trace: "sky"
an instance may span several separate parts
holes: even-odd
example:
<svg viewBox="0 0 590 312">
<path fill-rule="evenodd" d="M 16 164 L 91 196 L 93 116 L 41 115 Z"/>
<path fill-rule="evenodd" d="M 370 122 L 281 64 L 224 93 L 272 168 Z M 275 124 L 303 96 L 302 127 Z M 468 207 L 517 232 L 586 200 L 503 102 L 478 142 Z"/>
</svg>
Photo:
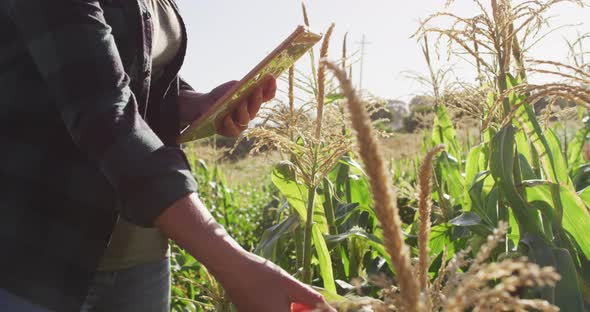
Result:
<svg viewBox="0 0 590 312">
<path fill-rule="evenodd" d="M 437 11 L 444 9 L 444 0 L 306 0 L 312 32 L 324 33 L 332 22 L 336 25 L 329 54 L 335 60 L 340 57 L 343 37 L 348 32 L 348 52 L 360 51 L 363 34 L 366 38 L 365 53 L 363 60 L 362 87 L 378 97 L 407 101 L 413 96 L 426 90 L 408 76 L 410 72 L 426 73 L 427 69 L 419 45 L 411 35 L 416 31 L 420 20 Z M 178 0 L 187 28 L 189 43 L 187 55 L 181 74 L 195 88 L 205 92 L 226 81 L 240 79 L 255 65 L 302 22 L 301 0 L 208 0 Z M 581 9 L 571 4 L 560 4 L 548 13 L 552 16 L 551 25 L 556 26 L 576 24 L 576 27 L 567 27 L 551 34 L 532 50 L 530 56 L 534 58 L 561 61 L 567 60 L 567 49 L 566 40 L 574 40 L 578 33 L 590 33 L 590 8 Z M 473 80 L 473 69 L 466 63 L 454 60 L 449 63 L 443 56 L 436 66 L 452 65 L 456 76 L 464 80 Z M 471 0 L 457 0 L 450 10 L 462 16 L 472 16 L 476 11 Z M 354 67 L 353 78 L 357 88 L 360 83 L 360 61 Z M 307 68 L 302 61 L 301 66 Z"/>
</svg>

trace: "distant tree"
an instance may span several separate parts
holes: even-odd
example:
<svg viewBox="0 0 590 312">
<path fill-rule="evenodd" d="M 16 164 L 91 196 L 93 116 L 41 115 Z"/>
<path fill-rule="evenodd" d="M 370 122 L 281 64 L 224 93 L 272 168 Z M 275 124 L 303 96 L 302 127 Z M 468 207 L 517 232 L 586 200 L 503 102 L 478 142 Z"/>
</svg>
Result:
<svg viewBox="0 0 590 312">
<path fill-rule="evenodd" d="M 396 100 L 379 100 L 381 101 L 371 112 L 371 119 L 374 121 L 381 120 L 380 126 L 383 130 L 390 131 L 394 131 L 399 129 L 403 127 L 403 120 L 409 113 L 407 108 L 408 104 L 402 101 Z"/>
<path fill-rule="evenodd" d="M 410 100 L 409 107 L 409 114 L 403 120 L 403 127 L 404 131 L 408 132 L 412 132 L 421 126 L 419 121 L 417 120 L 418 115 L 427 115 L 433 112 L 435 102 L 433 97 L 428 95 L 418 95 Z"/>
<path fill-rule="evenodd" d="M 428 95 L 418 95 L 411 99 L 411 100 L 409 104 L 409 108 L 411 113 L 414 112 L 426 112 L 432 110 L 434 106 L 435 101 L 433 97 Z"/>
</svg>

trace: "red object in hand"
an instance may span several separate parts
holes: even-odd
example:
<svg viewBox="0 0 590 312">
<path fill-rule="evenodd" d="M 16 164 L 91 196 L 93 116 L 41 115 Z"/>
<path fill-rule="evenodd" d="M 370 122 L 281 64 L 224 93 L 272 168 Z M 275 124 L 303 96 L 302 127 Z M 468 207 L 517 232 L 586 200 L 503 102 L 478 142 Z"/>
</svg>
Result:
<svg viewBox="0 0 590 312">
<path fill-rule="evenodd" d="M 313 308 L 300 303 L 291 303 L 291 306 L 290 311 L 293 312 L 309 312 L 313 311 Z"/>
</svg>

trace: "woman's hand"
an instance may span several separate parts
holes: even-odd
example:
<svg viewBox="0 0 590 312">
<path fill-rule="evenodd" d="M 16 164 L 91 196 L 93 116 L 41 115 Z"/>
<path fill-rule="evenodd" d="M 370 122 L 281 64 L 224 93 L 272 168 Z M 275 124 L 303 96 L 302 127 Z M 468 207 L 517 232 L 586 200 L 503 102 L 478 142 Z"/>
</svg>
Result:
<svg viewBox="0 0 590 312">
<path fill-rule="evenodd" d="M 291 311 L 291 306 L 294 302 L 300 307 L 298 311 L 312 311 L 314 307 L 318 306 L 318 308 L 326 304 L 324 298 L 309 286 L 298 281 L 278 266 L 268 260 L 252 254 L 247 254 L 245 263 L 235 265 L 240 273 L 229 275 L 227 281 L 222 274 L 218 277 L 229 295 L 232 302 L 237 306 L 238 311 L 285 312 Z M 336 310 L 330 309 L 325 309 L 321 311 L 331 312 Z M 301 306 L 311 307 L 305 310 L 301 310 Z"/>
<path fill-rule="evenodd" d="M 276 80 L 270 75 L 248 98 L 240 102 L 232 112 L 225 116 L 221 123 L 217 127 L 217 133 L 225 136 L 236 137 L 247 128 L 250 121 L 254 119 L 260 108 L 261 104 L 274 98 L 276 91 Z M 239 82 L 235 81 L 229 81 L 215 88 L 208 93 L 199 93 L 187 90 L 182 90 L 180 94 L 180 110 L 181 122 L 184 124 L 189 124 L 198 118 L 204 113 L 235 84 Z"/>
</svg>

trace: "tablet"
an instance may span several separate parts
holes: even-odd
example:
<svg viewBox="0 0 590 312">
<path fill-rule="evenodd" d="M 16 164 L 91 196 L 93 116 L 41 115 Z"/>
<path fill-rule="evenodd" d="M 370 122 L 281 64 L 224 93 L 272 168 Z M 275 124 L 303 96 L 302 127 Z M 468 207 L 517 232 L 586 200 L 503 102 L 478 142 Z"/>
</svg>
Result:
<svg viewBox="0 0 590 312">
<path fill-rule="evenodd" d="M 210 109 L 183 130 L 177 139 L 178 144 L 189 142 L 215 134 L 217 127 L 221 125 L 223 119 L 228 113 L 232 112 L 235 107 L 242 99 L 247 98 L 259 83 L 263 82 L 264 78 L 271 75 L 277 79 L 285 71 L 292 66 L 295 62 L 315 45 L 320 40 L 322 36 L 309 31 L 306 26 L 300 25 L 280 44 L 237 83 L 233 86 L 209 108 Z"/>
</svg>

